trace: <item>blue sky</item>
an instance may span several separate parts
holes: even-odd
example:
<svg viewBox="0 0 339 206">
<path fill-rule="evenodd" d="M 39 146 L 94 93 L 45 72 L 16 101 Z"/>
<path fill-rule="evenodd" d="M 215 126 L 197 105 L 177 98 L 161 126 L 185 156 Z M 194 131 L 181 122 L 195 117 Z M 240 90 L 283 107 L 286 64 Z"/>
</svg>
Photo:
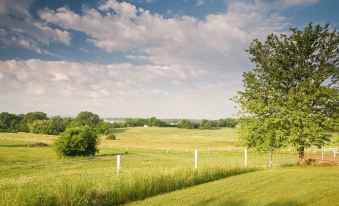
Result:
<svg viewBox="0 0 339 206">
<path fill-rule="evenodd" d="M 263 39 L 270 33 L 288 33 L 290 27 L 302 28 L 310 22 L 319 23 L 329 23 L 334 28 L 338 28 L 338 16 L 339 0 L 279 0 L 261 1 L 203 0 L 137 0 L 121 1 L 111 0 L 89 1 L 70 1 L 64 0 L 52 1 L 42 0 L 12 1 L 0 0 L 0 110 L 15 113 L 25 113 L 31 111 L 43 111 L 51 115 L 61 115 L 72 116 L 83 110 L 93 111 L 103 117 L 146 117 L 155 116 L 161 118 L 203 118 L 214 119 L 233 116 L 236 112 L 235 104 L 229 99 L 242 89 L 241 73 L 253 69 L 245 50 L 253 38 Z"/>
</svg>

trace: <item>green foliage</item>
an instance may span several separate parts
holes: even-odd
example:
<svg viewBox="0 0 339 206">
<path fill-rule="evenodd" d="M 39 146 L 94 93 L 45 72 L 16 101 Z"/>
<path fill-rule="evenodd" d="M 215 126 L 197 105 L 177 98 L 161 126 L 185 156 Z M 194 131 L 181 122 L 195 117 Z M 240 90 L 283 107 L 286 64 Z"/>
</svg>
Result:
<svg viewBox="0 0 339 206">
<path fill-rule="evenodd" d="M 213 122 L 209 121 L 205 119 L 203 119 L 199 126 L 199 129 L 213 129 Z"/>
<path fill-rule="evenodd" d="M 47 120 L 48 118 L 46 113 L 42 112 L 30 112 L 25 115 L 24 120 L 27 124 L 31 124 L 32 123 L 36 120 Z"/>
<path fill-rule="evenodd" d="M 148 125 L 151 126 L 158 126 L 158 127 L 163 125 L 163 122 L 160 120 L 154 117 L 152 117 L 148 119 Z"/>
<path fill-rule="evenodd" d="M 94 155 L 98 151 L 97 147 L 98 141 L 96 133 L 95 133 L 91 127 L 87 126 L 81 126 L 83 127 L 69 128 L 63 133 L 61 135 L 57 141 L 55 143 L 55 147 L 58 154 L 62 156 L 85 156 Z"/>
<path fill-rule="evenodd" d="M 109 134 L 112 127 L 111 123 L 105 122 L 102 120 L 100 120 L 96 126 L 95 129 L 98 134 Z"/>
<path fill-rule="evenodd" d="M 59 116 L 55 116 L 50 119 L 50 127 L 49 134 L 58 134 L 65 131 L 66 127 L 66 125 L 64 121 L 64 119 Z"/>
<path fill-rule="evenodd" d="M 16 132 L 20 131 L 20 122 L 22 121 L 23 117 L 18 115 L 7 113 L 9 112 L 4 112 L 0 113 L 0 131 L 3 132 Z"/>
<path fill-rule="evenodd" d="M 232 118 L 225 118 L 227 119 L 212 120 L 208 120 L 204 119 L 200 122 L 198 122 L 187 120 L 181 120 L 177 125 L 177 127 L 181 128 L 190 129 L 211 129 L 228 127 L 229 128 L 234 128 L 237 124 L 237 120 Z"/>
<path fill-rule="evenodd" d="M 160 120 L 155 117 L 150 117 L 152 118 L 127 118 L 125 121 L 125 126 L 128 127 L 138 127 L 146 125 L 149 126 L 165 127 L 169 127 L 172 125 L 170 125 L 165 122 Z"/>
<path fill-rule="evenodd" d="M 254 70 L 243 74 L 244 91 L 239 92 L 235 99 L 241 106 L 244 117 L 241 122 L 240 127 L 244 142 L 250 147 L 255 147 L 264 150 L 274 149 L 286 145 L 292 145 L 299 153 L 299 157 L 303 159 L 304 149 L 313 145 L 320 146 L 330 141 L 327 130 L 338 131 L 338 105 L 339 95 L 337 86 L 338 80 L 338 71 L 339 53 L 338 49 L 339 39 L 338 32 L 329 30 L 329 25 L 322 26 L 310 24 L 302 31 L 295 29 L 291 29 L 292 34 L 288 36 L 284 35 L 279 36 L 272 34 L 268 35 L 265 41 L 253 40 L 248 51 L 252 62 L 257 66 Z"/>
<path fill-rule="evenodd" d="M 30 125 L 30 131 L 31 133 L 40 134 L 58 134 L 64 131 L 65 131 L 65 124 L 63 120 L 60 116 L 55 116 L 57 117 L 52 117 L 51 119 L 45 120 L 36 120 L 31 124 Z"/>
<path fill-rule="evenodd" d="M 218 125 L 216 126 L 220 128 L 224 127 L 233 128 L 237 125 L 237 120 L 233 118 L 228 118 L 224 119 L 220 119 L 215 122 L 215 124 Z"/>
<path fill-rule="evenodd" d="M 0 113 L 0 131 L 3 132 L 29 132 L 29 127 L 34 121 L 39 120 L 46 120 L 48 119 L 46 114 L 42 112 L 32 112 L 25 114 L 27 115 L 21 114 L 17 115 L 15 114 L 11 114 L 7 112 L 4 112 Z"/>
<path fill-rule="evenodd" d="M 182 120 L 178 123 L 178 127 L 180 128 L 189 129 L 194 129 L 196 127 L 194 123 L 195 122 L 192 122 L 188 120 L 184 120 L 186 119 Z"/>
<path fill-rule="evenodd" d="M 49 120 L 35 120 L 30 126 L 30 131 L 31 133 L 40 134 L 50 134 L 51 126 L 51 121 Z"/>
<path fill-rule="evenodd" d="M 100 119 L 98 115 L 91 112 L 86 111 L 82 111 L 77 115 L 76 119 L 75 119 L 78 125 L 82 126 L 87 125 L 93 127 L 95 127 L 100 121 Z"/>
</svg>

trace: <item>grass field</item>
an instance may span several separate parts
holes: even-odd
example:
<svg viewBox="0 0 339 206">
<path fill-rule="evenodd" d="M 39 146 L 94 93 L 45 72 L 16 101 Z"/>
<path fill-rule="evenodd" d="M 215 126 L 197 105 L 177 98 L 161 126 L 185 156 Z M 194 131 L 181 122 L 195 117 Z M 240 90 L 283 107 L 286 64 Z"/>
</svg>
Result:
<svg viewBox="0 0 339 206">
<path fill-rule="evenodd" d="M 273 170 L 259 171 L 212 182 L 182 190 L 161 195 L 142 201 L 135 202 L 129 205 L 145 205 L 149 206 L 154 205 L 159 205 L 160 201 L 164 205 L 171 205 L 175 206 L 184 205 L 199 205 L 203 206 L 208 205 L 227 205 L 231 206 L 254 205 L 277 205 L 300 206 L 304 205 L 331 206 L 339 205 L 339 167 L 325 167 L 312 168 L 297 167 L 295 168 L 282 168 Z"/>
<path fill-rule="evenodd" d="M 120 204 L 142 199 L 159 194 L 247 172 L 243 167 L 243 148 L 239 146 L 238 138 L 233 129 L 207 130 L 189 130 L 174 128 L 129 128 L 127 129 L 116 129 L 115 134 L 118 140 L 106 140 L 102 136 L 100 144 L 100 151 L 95 157 L 59 158 L 51 146 L 42 148 L 32 148 L 25 145 L 36 142 L 45 142 L 52 145 L 57 136 L 36 135 L 22 133 L 12 134 L 4 133 L 0 134 L 0 205 L 7 205 L 49 205 L 109 205 Z M 275 169 L 287 164 L 293 164 L 296 160 L 297 154 L 281 151 L 274 153 L 273 161 Z M 255 168 L 266 169 L 268 160 L 267 154 L 260 154 L 249 150 L 249 168 Z M 199 149 L 199 169 L 197 174 L 193 172 L 194 158 L 193 149 Z M 118 178 L 116 172 L 116 154 L 122 154 L 121 169 L 121 174 Z"/>
</svg>

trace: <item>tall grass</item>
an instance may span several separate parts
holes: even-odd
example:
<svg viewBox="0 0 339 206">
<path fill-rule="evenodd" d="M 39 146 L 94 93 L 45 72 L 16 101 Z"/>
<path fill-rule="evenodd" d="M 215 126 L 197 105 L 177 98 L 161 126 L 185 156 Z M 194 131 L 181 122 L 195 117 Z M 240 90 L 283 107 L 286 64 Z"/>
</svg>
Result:
<svg viewBox="0 0 339 206">
<path fill-rule="evenodd" d="M 184 188 L 231 176 L 253 171 L 256 169 L 242 169 L 238 168 L 232 169 L 223 168 L 219 167 L 200 170 L 196 173 L 190 169 L 179 170 L 166 173 L 150 173 L 146 175 L 145 173 L 135 174 L 123 174 L 119 176 L 114 176 L 101 178 L 89 173 L 78 174 L 56 177 L 52 179 L 36 179 L 27 182 L 18 187 L 13 191 L 7 183 L 6 189 L 3 187 L 0 193 L 0 205 L 68 205 L 72 206 L 81 205 L 120 205 L 129 202 L 143 199 L 163 193 L 173 191 Z"/>
</svg>

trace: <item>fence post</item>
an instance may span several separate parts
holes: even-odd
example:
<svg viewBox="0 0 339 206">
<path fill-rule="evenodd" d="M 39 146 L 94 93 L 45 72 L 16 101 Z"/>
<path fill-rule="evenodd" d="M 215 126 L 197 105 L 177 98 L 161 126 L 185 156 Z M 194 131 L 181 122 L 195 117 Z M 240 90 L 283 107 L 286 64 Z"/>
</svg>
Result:
<svg viewBox="0 0 339 206">
<path fill-rule="evenodd" d="M 272 148 L 269 153 L 269 168 L 272 169 Z"/>
<path fill-rule="evenodd" d="M 325 150 L 324 146 L 322 146 L 321 157 L 322 162 L 324 159 L 324 152 L 325 154 L 324 150 Z"/>
<path fill-rule="evenodd" d="M 120 173 L 120 163 L 121 155 L 117 155 L 117 173 L 118 177 Z"/>
<path fill-rule="evenodd" d="M 167 153 L 169 153 L 169 148 L 167 148 Z"/>
<path fill-rule="evenodd" d="M 337 149 L 338 148 L 334 148 L 333 153 L 333 157 L 336 157 Z"/>
<path fill-rule="evenodd" d="M 195 172 L 197 172 L 198 166 L 198 152 L 199 151 L 195 150 L 195 158 L 194 156 L 195 161 L 194 168 Z"/>
<path fill-rule="evenodd" d="M 245 148 L 244 151 L 244 163 L 246 169 L 247 167 L 247 159 L 248 161 L 247 154 L 247 148 Z"/>
<path fill-rule="evenodd" d="M 208 148 L 208 155 L 210 152 L 210 148 Z"/>
</svg>

